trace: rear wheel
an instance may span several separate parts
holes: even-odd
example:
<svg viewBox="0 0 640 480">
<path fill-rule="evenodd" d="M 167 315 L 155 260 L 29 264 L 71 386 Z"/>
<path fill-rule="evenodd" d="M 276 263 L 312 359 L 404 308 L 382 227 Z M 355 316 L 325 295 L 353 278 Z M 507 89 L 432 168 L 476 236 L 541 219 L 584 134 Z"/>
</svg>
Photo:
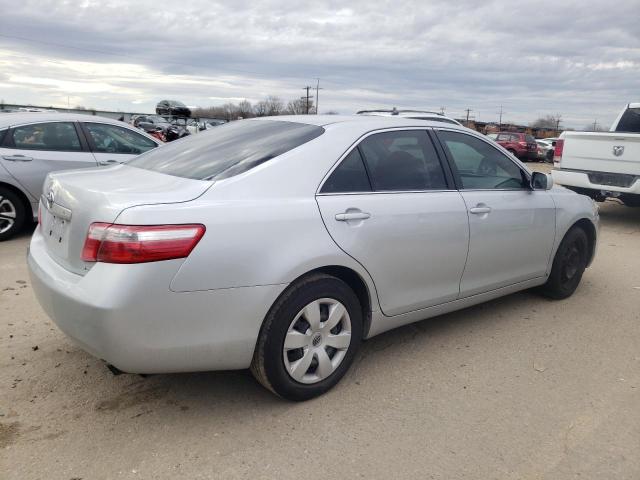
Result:
<svg viewBox="0 0 640 480">
<path fill-rule="evenodd" d="M 25 206 L 19 197 L 12 191 L 4 187 L 0 187 L 0 242 L 10 238 L 20 231 L 25 220 L 26 212 Z"/>
<path fill-rule="evenodd" d="M 632 207 L 640 207 L 640 195 L 636 194 L 623 194 L 620 198 L 623 203 L 627 206 Z"/>
<path fill-rule="evenodd" d="M 546 296 L 553 299 L 562 299 L 567 298 L 573 294 L 577 288 L 580 282 L 586 266 L 588 257 L 588 239 L 584 230 L 579 227 L 573 227 L 565 236 L 560 245 L 556 253 L 553 263 L 550 275 L 547 281 L 540 289 L 541 293 Z"/>
<path fill-rule="evenodd" d="M 309 399 L 322 394 L 338 383 L 351 364 L 361 341 L 362 333 L 362 315 L 360 303 L 355 293 L 346 283 L 330 275 L 316 274 L 305 278 L 290 287 L 273 306 L 266 318 L 260 333 L 251 367 L 252 373 L 262 385 L 286 399 L 299 401 Z"/>
</svg>

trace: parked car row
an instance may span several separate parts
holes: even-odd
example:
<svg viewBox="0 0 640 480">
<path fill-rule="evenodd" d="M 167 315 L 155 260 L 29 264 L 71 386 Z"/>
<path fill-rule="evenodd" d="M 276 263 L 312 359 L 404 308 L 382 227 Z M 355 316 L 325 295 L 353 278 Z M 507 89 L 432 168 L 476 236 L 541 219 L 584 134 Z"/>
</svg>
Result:
<svg viewBox="0 0 640 480">
<path fill-rule="evenodd" d="M 532 135 L 516 132 L 497 132 L 487 134 L 486 136 L 502 146 L 515 156 L 523 161 L 542 161 L 552 163 L 556 138 L 535 139 Z"/>
</svg>

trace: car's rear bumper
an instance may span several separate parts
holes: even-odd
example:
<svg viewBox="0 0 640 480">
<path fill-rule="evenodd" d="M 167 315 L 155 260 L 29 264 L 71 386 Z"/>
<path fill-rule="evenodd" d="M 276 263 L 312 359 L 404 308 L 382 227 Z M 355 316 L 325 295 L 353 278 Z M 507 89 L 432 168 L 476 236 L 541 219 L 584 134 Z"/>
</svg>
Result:
<svg viewBox="0 0 640 480">
<path fill-rule="evenodd" d="M 183 261 L 179 260 L 132 265 L 96 264 L 84 277 L 67 271 L 52 259 L 46 251 L 42 236 L 36 231 L 31 242 L 28 263 L 35 294 L 43 308 L 60 329 L 87 351 L 126 372 L 139 373 L 156 373 L 247 368 L 250 364 L 261 323 L 269 308 L 287 285 L 276 285 L 177 293 L 169 290 L 170 281 Z"/>
<path fill-rule="evenodd" d="M 618 192 L 622 194 L 640 194 L 640 177 L 638 177 L 627 186 L 611 184 L 594 183 L 590 178 L 599 175 L 603 175 L 603 172 L 580 171 L 572 170 L 564 170 L 560 168 L 554 168 L 552 171 L 552 176 L 555 183 L 566 186 L 595 191 L 599 193 Z M 607 175 L 621 175 L 619 174 L 604 174 Z"/>
</svg>

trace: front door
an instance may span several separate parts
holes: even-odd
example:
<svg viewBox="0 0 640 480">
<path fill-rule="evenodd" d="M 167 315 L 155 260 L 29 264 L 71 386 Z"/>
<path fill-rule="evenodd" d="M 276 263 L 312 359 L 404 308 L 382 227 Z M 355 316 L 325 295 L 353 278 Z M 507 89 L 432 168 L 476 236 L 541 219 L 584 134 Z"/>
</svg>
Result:
<svg viewBox="0 0 640 480">
<path fill-rule="evenodd" d="M 470 134 L 444 130 L 439 130 L 437 135 L 449 157 L 469 214 L 470 238 L 469 255 L 460 287 L 460 296 L 465 297 L 544 276 L 548 267 L 555 237 L 555 204 L 547 191 L 529 189 L 528 175 L 517 163 L 486 141 Z"/>
<path fill-rule="evenodd" d="M 324 222 L 333 239 L 343 250 L 365 267 L 374 280 L 383 313 L 390 316 L 417 310 L 456 299 L 459 294 L 459 284 L 466 260 L 468 245 L 468 223 L 466 207 L 460 193 L 448 185 L 433 145 L 425 130 L 395 130 L 369 135 L 347 155 L 324 183 L 317 198 Z"/>
<path fill-rule="evenodd" d="M 48 122 L 17 126 L 11 129 L 0 148 L 0 161 L 10 174 L 36 199 L 40 197 L 44 180 L 47 174 L 53 171 L 78 168 L 95 167 L 96 163 L 94 156 L 82 147 L 74 122 Z"/>
</svg>

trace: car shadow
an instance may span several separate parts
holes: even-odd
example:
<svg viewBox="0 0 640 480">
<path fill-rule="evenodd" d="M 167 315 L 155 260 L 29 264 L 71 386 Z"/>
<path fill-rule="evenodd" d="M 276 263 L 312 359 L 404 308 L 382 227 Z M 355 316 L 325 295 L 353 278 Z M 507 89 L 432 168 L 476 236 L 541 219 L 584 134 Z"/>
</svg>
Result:
<svg viewBox="0 0 640 480">
<path fill-rule="evenodd" d="M 160 374 L 145 376 L 128 374 L 112 377 L 104 367 L 105 380 L 120 383 L 119 388 L 111 389 L 111 394 L 94 405 L 95 409 L 104 413 L 124 413 L 133 418 L 148 414 L 161 415 L 164 422 L 205 415 L 209 412 L 224 411 L 226 417 L 240 419 L 253 414 L 271 414 L 276 415 L 289 411 L 296 403 L 281 399 L 258 384 L 248 371 Z M 498 328 L 500 323 L 514 321 L 514 311 L 534 298 L 534 293 L 522 292 L 497 299 L 483 304 L 397 328 L 363 342 L 352 367 L 337 387 L 325 395 L 310 402 L 329 402 L 333 395 L 345 395 L 345 389 L 356 387 L 362 382 L 385 382 L 378 375 L 375 368 L 366 368 L 370 362 L 388 364 L 409 348 L 432 349 L 434 357 L 440 354 L 438 346 L 444 342 L 448 344 L 460 333 L 465 338 L 470 329 L 485 329 Z"/>
<path fill-rule="evenodd" d="M 640 207 L 629 207 L 616 200 L 610 199 L 602 203 L 598 203 L 601 223 L 601 228 L 606 229 L 610 229 L 622 233 L 629 233 L 640 232 Z"/>
</svg>

